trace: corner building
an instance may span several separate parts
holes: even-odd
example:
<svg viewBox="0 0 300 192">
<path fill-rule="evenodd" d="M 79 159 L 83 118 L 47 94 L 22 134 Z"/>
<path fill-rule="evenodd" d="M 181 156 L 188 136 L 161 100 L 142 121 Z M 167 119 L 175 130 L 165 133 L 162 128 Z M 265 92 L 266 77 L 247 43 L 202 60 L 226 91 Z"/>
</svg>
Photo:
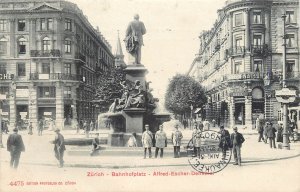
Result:
<svg viewBox="0 0 300 192">
<path fill-rule="evenodd" d="M 95 87 L 97 75 L 107 71 L 109 68 L 114 66 L 114 57 L 111 52 L 111 47 L 99 31 L 99 29 L 94 29 L 77 5 L 63 0 L 1 0 L 0 5 L 0 93 L 6 95 L 6 100 L 3 101 L 3 119 L 8 121 L 11 127 L 17 125 L 22 127 L 26 126 L 28 122 L 32 122 L 35 127 L 38 120 L 42 118 L 48 119 L 52 118 L 58 128 L 63 128 L 71 124 L 73 119 L 83 120 L 81 119 L 91 120 L 96 119 L 97 113 L 97 109 L 93 106 L 91 101 L 94 99 Z"/>
<path fill-rule="evenodd" d="M 231 127 L 235 125 L 242 125 L 250 128 L 254 126 L 256 120 L 259 116 L 271 120 L 277 120 L 280 114 L 281 104 L 277 102 L 274 91 L 282 88 L 283 46 L 283 26 L 286 31 L 286 56 L 287 86 L 291 89 L 297 90 L 298 98 L 300 85 L 299 60 L 299 1 L 291 0 L 251 0 L 247 1 L 237 0 L 228 0 L 223 8 L 218 10 L 218 18 L 211 29 L 207 31 L 202 31 L 200 35 L 200 46 L 199 53 L 193 62 L 188 73 L 200 82 L 205 88 L 208 99 L 208 103 L 202 110 L 202 116 L 210 120 L 215 119 L 217 123 L 226 125 Z M 286 13 L 286 22 L 285 27 L 281 16 Z M 293 103 L 289 105 L 297 105 L 297 103 Z"/>
</svg>

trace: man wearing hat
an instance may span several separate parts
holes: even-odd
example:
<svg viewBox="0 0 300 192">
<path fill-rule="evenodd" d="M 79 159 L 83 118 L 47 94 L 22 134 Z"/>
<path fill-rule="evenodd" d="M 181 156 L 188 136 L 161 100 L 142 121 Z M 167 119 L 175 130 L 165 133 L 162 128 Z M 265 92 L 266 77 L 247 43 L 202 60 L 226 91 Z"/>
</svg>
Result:
<svg viewBox="0 0 300 192">
<path fill-rule="evenodd" d="M 172 132 L 171 139 L 173 143 L 174 149 L 174 158 L 179 158 L 180 156 L 180 151 L 181 141 L 183 137 L 182 133 L 179 129 L 178 131 L 179 126 L 177 122 L 175 125 L 175 131 Z"/>
<path fill-rule="evenodd" d="M 222 150 L 222 159 L 225 159 L 226 155 L 226 151 L 230 148 L 231 148 L 230 135 L 228 131 L 224 129 L 224 126 L 220 126 L 220 139 L 219 146 Z"/>
<path fill-rule="evenodd" d="M 11 156 L 10 166 L 16 169 L 18 168 L 19 161 L 20 157 L 22 151 L 25 151 L 25 147 L 22 138 L 22 136 L 18 134 L 18 130 L 16 127 L 13 131 L 13 134 L 10 134 L 7 140 L 7 151 L 9 151 Z"/>
<path fill-rule="evenodd" d="M 237 127 L 233 127 L 234 133 L 231 134 L 231 144 L 234 156 L 235 162 L 233 165 L 237 165 L 241 166 L 241 150 L 242 144 L 245 140 L 242 134 L 237 131 Z"/>
<path fill-rule="evenodd" d="M 64 138 L 62 134 L 61 134 L 59 129 L 57 129 L 55 130 L 56 134 L 55 139 L 53 143 L 54 143 L 54 150 L 56 159 L 59 161 L 59 167 L 62 168 L 64 164 L 63 155 L 64 157 L 64 151 L 66 150 L 64 142 Z"/>
</svg>

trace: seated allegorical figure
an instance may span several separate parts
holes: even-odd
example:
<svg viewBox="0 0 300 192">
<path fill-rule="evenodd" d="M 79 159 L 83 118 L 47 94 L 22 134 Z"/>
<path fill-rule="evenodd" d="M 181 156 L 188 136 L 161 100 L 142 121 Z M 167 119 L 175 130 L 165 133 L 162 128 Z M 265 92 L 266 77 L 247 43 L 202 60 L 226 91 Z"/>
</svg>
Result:
<svg viewBox="0 0 300 192">
<path fill-rule="evenodd" d="M 142 86 L 139 80 L 136 80 L 135 83 L 133 90 L 130 93 L 126 103 L 125 108 L 143 108 L 145 104 L 145 94 Z"/>
</svg>

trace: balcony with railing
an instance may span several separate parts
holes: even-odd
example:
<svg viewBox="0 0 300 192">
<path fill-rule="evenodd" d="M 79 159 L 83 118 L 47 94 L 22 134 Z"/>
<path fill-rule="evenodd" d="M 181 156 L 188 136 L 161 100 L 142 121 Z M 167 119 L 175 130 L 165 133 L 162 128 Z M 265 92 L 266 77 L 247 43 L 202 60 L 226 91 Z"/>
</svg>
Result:
<svg viewBox="0 0 300 192">
<path fill-rule="evenodd" d="M 262 45 L 251 45 L 251 53 L 254 55 L 262 56 L 264 57 L 268 55 L 269 53 L 268 45 L 266 44 Z"/>
<path fill-rule="evenodd" d="M 231 74 L 225 75 L 223 80 L 238 80 L 253 79 L 263 79 L 264 77 L 264 73 L 258 72 L 247 72 L 247 73 Z"/>
<path fill-rule="evenodd" d="M 292 71 L 294 72 L 287 72 L 286 75 L 286 79 L 298 79 L 299 81 L 300 77 L 300 72 Z"/>
<path fill-rule="evenodd" d="M 86 56 L 79 52 L 76 52 L 75 56 L 75 60 L 76 59 L 84 63 L 86 62 Z"/>
<path fill-rule="evenodd" d="M 74 74 L 58 73 L 43 74 L 41 73 L 31 73 L 30 76 L 30 80 L 59 80 L 76 81 L 83 81 L 83 76 L 81 75 Z"/>
<path fill-rule="evenodd" d="M 232 56 L 244 55 L 245 51 L 245 47 L 243 46 L 235 46 L 237 47 L 233 47 L 229 49 L 229 53 L 231 57 Z"/>
<path fill-rule="evenodd" d="M 30 53 L 31 57 L 61 57 L 61 53 L 60 50 L 56 49 L 51 49 L 53 50 L 31 50 Z"/>
</svg>

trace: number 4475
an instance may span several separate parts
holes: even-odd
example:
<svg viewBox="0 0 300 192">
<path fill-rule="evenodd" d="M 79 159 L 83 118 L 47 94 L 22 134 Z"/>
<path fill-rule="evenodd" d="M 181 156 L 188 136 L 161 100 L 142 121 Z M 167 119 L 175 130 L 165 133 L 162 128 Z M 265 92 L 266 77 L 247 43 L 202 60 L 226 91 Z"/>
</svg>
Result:
<svg viewBox="0 0 300 192">
<path fill-rule="evenodd" d="M 24 181 L 12 181 L 8 184 L 11 186 L 24 186 Z"/>
</svg>

